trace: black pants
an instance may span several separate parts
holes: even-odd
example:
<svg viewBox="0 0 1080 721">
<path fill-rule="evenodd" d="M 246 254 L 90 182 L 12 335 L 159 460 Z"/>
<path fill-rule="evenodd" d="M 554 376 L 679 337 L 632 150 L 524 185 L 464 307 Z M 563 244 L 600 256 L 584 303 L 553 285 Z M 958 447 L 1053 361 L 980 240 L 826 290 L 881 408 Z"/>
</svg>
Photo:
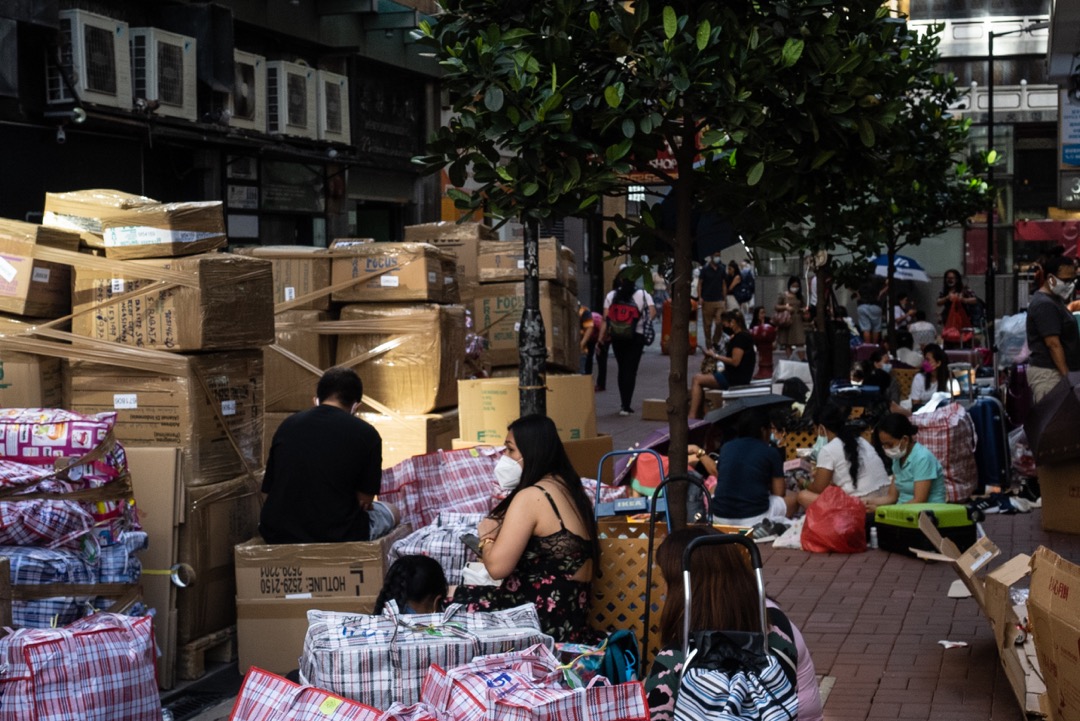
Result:
<svg viewBox="0 0 1080 721">
<path fill-rule="evenodd" d="M 636 333 L 632 340 L 626 339 L 612 339 L 612 345 L 618 367 L 618 384 L 622 408 L 627 411 L 631 409 L 631 403 L 636 383 L 636 376 L 645 345 L 643 335 Z"/>
<path fill-rule="evenodd" d="M 584 360 L 584 366 L 582 372 L 583 374 L 591 376 L 593 371 L 593 358 L 595 350 L 597 346 L 597 342 L 594 340 L 588 342 L 586 345 L 586 350 Z"/>
<path fill-rule="evenodd" d="M 595 351 L 597 369 L 596 382 L 597 389 L 606 389 L 607 367 L 610 343 L 597 343 Z"/>
</svg>

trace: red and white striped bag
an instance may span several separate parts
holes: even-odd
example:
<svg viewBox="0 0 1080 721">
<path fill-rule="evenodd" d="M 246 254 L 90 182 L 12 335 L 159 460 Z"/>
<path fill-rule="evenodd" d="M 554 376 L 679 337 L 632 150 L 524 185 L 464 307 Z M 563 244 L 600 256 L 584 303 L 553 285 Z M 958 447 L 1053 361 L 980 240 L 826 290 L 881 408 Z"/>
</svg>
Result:
<svg viewBox="0 0 1080 721">
<path fill-rule="evenodd" d="M 647 721 L 649 714 L 643 685 L 638 682 L 610 685 L 601 677 L 595 677 L 587 688 L 571 690 L 564 681 L 559 661 L 544 645 L 536 645 L 524 650 L 478 657 L 470 663 L 448 670 L 432 664 L 421 688 L 421 700 L 448 714 L 456 721 Z"/>
<path fill-rule="evenodd" d="M 0 682 L 0 721 L 70 721 L 75 718 L 84 721 L 161 721 L 161 705 L 156 681 L 155 652 L 151 617 L 134 618 L 110 613 L 98 613 L 58 629 L 19 629 L 0 640 L 0 664 L 4 669 Z"/>
<path fill-rule="evenodd" d="M 946 501 L 950 503 L 963 503 L 975 492 L 978 480 L 978 472 L 975 454 L 977 437 L 973 421 L 965 409 L 957 403 L 951 403 L 928 413 L 914 413 L 910 419 L 919 429 L 916 440 L 928 449 L 942 464 L 945 475 Z"/>
<path fill-rule="evenodd" d="M 283 677 L 253 666 L 247 674 L 229 717 L 230 721 L 326 721 L 331 718 L 335 721 L 377 721 L 380 716 L 379 710 L 311 686 L 302 686 Z"/>
</svg>

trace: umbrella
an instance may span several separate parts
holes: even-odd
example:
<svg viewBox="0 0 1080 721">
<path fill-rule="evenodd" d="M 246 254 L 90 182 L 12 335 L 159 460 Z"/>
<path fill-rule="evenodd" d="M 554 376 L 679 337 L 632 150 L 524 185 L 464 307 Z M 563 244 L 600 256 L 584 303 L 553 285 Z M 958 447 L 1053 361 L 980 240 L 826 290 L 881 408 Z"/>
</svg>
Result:
<svg viewBox="0 0 1080 721">
<path fill-rule="evenodd" d="M 929 282 L 929 277 L 926 272 L 917 261 L 907 256 L 898 255 L 894 257 L 894 278 L 898 280 L 904 280 L 924 282 Z M 876 257 L 872 262 L 875 267 L 875 275 L 888 277 L 888 254 L 883 254 Z"/>
<path fill-rule="evenodd" d="M 670 429 L 665 426 L 651 432 L 633 446 L 632 450 L 638 450 L 655 449 L 663 455 L 667 455 L 670 441 Z M 625 480 L 631 463 L 636 456 L 618 456 L 613 459 L 614 467 L 614 477 L 611 481 L 612 485 L 621 485 Z M 703 440 L 705 432 L 711 425 L 703 420 L 690 419 L 688 423 L 690 442 L 700 444 Z"/>
<path fill-rule="evenodd" d="M 784 405 L 789 406 L 795 402 L 792 398 L 774 393 L 760 395 L 734 399 L 726 402 L 718 409 L 712 411 L 705 415 L 704 419 L 705 423 L 714 424 L 729 419 L 746 410 L 753 408 L 761 408 Z"/>
</svg>

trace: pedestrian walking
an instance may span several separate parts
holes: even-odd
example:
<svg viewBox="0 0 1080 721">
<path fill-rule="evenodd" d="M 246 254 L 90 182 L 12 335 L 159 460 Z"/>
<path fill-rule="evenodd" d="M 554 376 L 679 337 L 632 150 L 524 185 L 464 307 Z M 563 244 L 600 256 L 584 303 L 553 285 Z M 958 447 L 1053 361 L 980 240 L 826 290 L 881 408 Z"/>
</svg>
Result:
<svg viewBox="0 0 1080 721">
<path fill-rule="evenodd" d="M 1027 341 L 1031 353 L 1027 369 L 1027 378 L 1032 391 L 1033 401 L 1037 403 L 1051 391 L 1068 372 L 1080 371 L 1080 331 L 1076 321 L 1065 305 L 1072 299 L 1076 283 L 1076 267 L 1071 260 L 1060 255 L 1049 259 L 1043 264 L 1044 281 L 1029 303 L 1026 324 Z"/>
<path fill-rule="evenodd" d="M 740 309 L 740 301 L 741 291 L 737 290 L 743 281 L 738 264 L 733 260 L 727 265 L 726 280 L 726 310 L 731 311 Z"/>
<path fill-rule="evenodd" d="M 714 254 L 700 270 L 698 281 L 698 292 L 702 305 L 702 313 L 705 347 L 711 347 L 719 342 L 721 334 L 721 316 L 725 309 L 724 304 L 727 291 L 727 276 L 719 254 Z"/>
<path fill-rule="evenodd" d="M 645 345 L 644 324 L 652 322 L 657 317 L 653 298 L 643 290 L 636 288 L 633 279 L 619 276 L 617 288 L 606 295 L 604 315 L 606 334 L 610 337 L 618 368 L 618 382 L 621 404 L 620 416 L 629 416 L 634 412 L 631 406 L 638 368 Z"/>
</svg>

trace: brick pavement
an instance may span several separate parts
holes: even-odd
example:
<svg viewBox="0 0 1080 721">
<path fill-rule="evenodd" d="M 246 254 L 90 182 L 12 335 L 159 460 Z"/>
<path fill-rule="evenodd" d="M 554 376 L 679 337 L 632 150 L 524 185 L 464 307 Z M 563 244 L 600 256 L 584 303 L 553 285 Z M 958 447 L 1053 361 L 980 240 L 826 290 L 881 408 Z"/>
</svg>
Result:
<svg viewBox="0 0 1080 721">
<path fill-rule="evenodd" d="M 1019 721 L 1025 717 L 999 664 L 990 626 L 973 599 L 949 599 L 946 592 L 957 577 L 951 567 L 879 551 L 853 555 L 814 554 L 762 547 L 768 593 L 780 603 L 804 634 L 819 675 L 835 677 L 825 705 L 825 717 L 830 721 L 856 721 L 884 719 L 926 719 Z M 1039 510 L 1029 514 L 989 516 L 983 528 L 1001 550 L 1003 560 L 1045 545 L 1080 564 L 1080 537 L 1041 531 Z M 608 391 L 597 394 L 598 429 L 612 434 L 616 448 L 627 447 L 663 423 L 641 421 L 638 416 L 618 417 L 619 401 L 614 381 L 617 366 L 610 358 Z M 645 349 L 632 408 L 640 411 L 642 398 L 666 398 L 669 361 L 656 347 Z M 969 647 L 946 650 L 937 642 L 944 639 L 967 642 Z M 696 372 L 701 355 L 689 358 L 689 373 Z"/>
</svg>

